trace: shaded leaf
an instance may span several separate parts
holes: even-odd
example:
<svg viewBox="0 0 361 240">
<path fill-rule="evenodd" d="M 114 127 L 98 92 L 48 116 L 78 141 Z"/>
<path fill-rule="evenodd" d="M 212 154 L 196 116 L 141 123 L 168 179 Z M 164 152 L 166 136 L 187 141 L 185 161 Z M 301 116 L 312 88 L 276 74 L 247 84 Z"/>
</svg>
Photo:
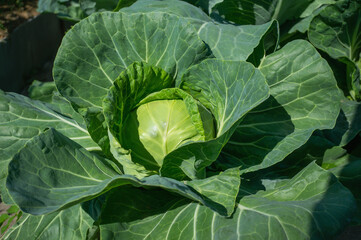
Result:
<svg viewBox="0 0 361 240">
<path fill-rule="evenodd" d="M 107 160 L 92 154 L 77 144 L 53 129 L 49 129 L 42 134 L 29 141 L 26 145 L 13 159 L 9 165 L 9 174 L 7 180 L 7 188 L 10 192 L 11 196 L 22 211 L 36 215 L 45 214 L 66 208 L 82 202 L 88 201 L 101 195 L 115 187 L 126 185 L 132 185 L 135 187 L 158 187 L 202 203 L 211 208 L 222 213 L 224 208 L 222 205 L 212 201 L 204 201 L 201 194 L 196 192 L 183 183 L 173 179 L 165 178 L 155 175 L 140 180 L 133 176 L 129 175 L 121 175 L 111 168 Z"/>
<path fill-rule="evenodd" d="M 146 190 L 130 188 L 113 189 L 102 212 L 100 226 L 102 239 L 113 239 L 117 238 L 132 239 L 222 239 L 226 238 L 231 239 L 247 238 L 254 239 L 297 239 L 301 238 L 308 239 L 328 239 L 340 231 L 352 214 L 355 207 L 355 202 L 351 193 L 339 183 L 334 176 L 313 163 L 306 168 L 292 179 L 288 181 L 281 186 L 271 190 L 261 191 L 256 194 L 244 197 L 240 199 L 235 212 L 231 218 L 225 218 L 196 203 L 167 193 L 163 191 Z M 121 198 L 125 193 L 129 198 Z"/>
<path fill-rule="evenodd" d="M 300 0 L 296 2 L 287 0 L 272 0 L 268 1 L 256 0 L 252 1 L 246 0 L 224 0 L 213 7 L 211 15 L 218 15 L 228 21 L 243 25 L 257 25 L 265 23 L 273 19 L 277 20 L 281 24 L 285 23 L 286 21 L 295 19 L 302 15 L 302 14 L 308 7 L 311 1 L 305 0 Z"/>
<path fill-rule="evenodd" d="M 212 201 L 225 206 L 226 212 L 221 215 L 229 216 L 233 213 L 237 196 L 238 194 L 240 183 L 240 170 L 236 168 L 234 169 L 229 169 L 217 175 L 203 179 L 190 181 L 186 183 L 189 187 L 190 186 L 205 197 L 205 201 L 210 200 L 210 204 L 212 204 Z"/>
<path fill-rule="evenodd" d="M 311 22 L 308 34 L 310 40 L 314 46 L 326 52 L 329 56 L 347 64 L 347 75 L 343 77 L 347 79 L 347 83 L 349 94 L 354 100 L 361 100 L 360 73 L 361 36 L 361 2 L 350 0 L 342 0 L 323 9 Z"/>
<path fill-rule="evenodd" d="M 28 92 L 30 98 L 36 100 L 38 100 L 44 102 L 51 102 L 55 91 L 56 92 L 57 92 L 56 85 L 55 87 L 55 82 L 41 82 L 36 80 L 35 79 L 29 87 Z"/>
<path fill-rule="evenodd" d="M 110 11 L 116 9 L 119 4 L 119 8 L 126 4 L 128 2 L 133 2 L 129 0 L 39 0 L 38 7 L 37 11 L 41 13 L 44 12 L 48 12 L 56 14 L 59 17 L 66 20 L 75 22 L 79 21 L 84 18 L 95 12 L 107 10 Z"/>
<path fill-rule="evenodd" d="M 269 90 L 264 78 L 260 71 L 254 68 L 252 64 L 246 62 L 215 60 L 217 59 L 210 59 L 192 67 L 185 73 L 182 79 L 181 88 L 190 93 L 194 98 L 198 100 L 207 108 L 211 111 L 217 124 L 216 139 L 203 142 L 198 142 L 192 143 L 179 147 L 164 158 L 161 170 L 162 176 L 168 176 L 178 179 L 183 179 L 185 175 L 192 179 L 198 178 L 202 176 L 202 171 L 214 161 L 216 160 L 222 148 L 228 140 L 242 117 L 249 111 L 269 97 Z"/>
<path fill-rule="evenodd" d="M 225 60 L 245 60 L 253 53 L 254 49 L 259 48 L 263 51 L 276 46 L 278 39 L 278 26 L 275 21 L 271 21 L 259 26 L 237 26 L 230 24 L 225 24 L 217 23 L 212 20 L 198 8 L 186 3 L 182 1 L 174 0 L 158 1 L 160 0 L 139 0 L 129 8 L 122 9 L 125 12 L 141 12 L 145 13 L 156 12 L 167 12 L 186 19 L 195 27 L 200 38 L 208 45 L 211 50 L 213 55 L 217 58 Z M 270 44 L 264 44 L 262 40 L 266 37 Z"/>
<path fill-rule="evenodd" d="M 42 239 L 46 240 L 51 239 L 86 239 L 87 232 L 94 222 L 88 214 L 82 209 L 80 205 L 77 205 L 62 211 L 40 216 L 35 216 L 28 214 L 23 214 L 19 222 L 16 223 L 6 234 L 3 239 Z"/>
<path fill-rule="evenodd" d="M 297 40 L 289 43 L 280 50 L 266 57 L 262 62 L 259 68 L 264 75 L 270 87 L 271 97 L 259 106 L 248 113 L 233 135 L 223 151 L 223 162 L 218 161 L 225 166 L 241 166 L 246 171 L 252 171 L 268 167 L 281 161 L 292 152 L 303 145 L 309 138 L 315 129 L 329 129 L 334 127 L 340 108 L 341 95 L 331 70 L 327 63 L 307 41 Z"/>
<path fill-rule="evenodd" d="M 186 68 L 202 59 L 207 50 L 205 46 L 185 20 L 164 13 L 130 14 L 119 12 L 115 13 L 105 12 L 92 15 L 69 30 L 63 40 L 54 63 L 54 77 L 58 90 L 77 107 L 82 108 L 95 107 L 101 109 L 103 99 L 119 74 L 135 61 L 141 61 L 161 68 L 174 77 L 181 76 Z M 77 91 L 77 89 L 87 89 L 87 91 Z"/>
<path fill-rule="evenodd" d="M 58 112 L 55 111 L 60 109 L 54 105 L 48 105 L 39 101 L 35 101 L 21 95 L 13 93 L 5 93 L 1 91 L 0 94 L 0 147 L 2 154 L 0 154 L 0 188 L 3 201 L 7 203 L 12 203 L 12 201 L 8 195 L 5 186 L 5 180 L 7 173 L 7 168 L 8 164 L 12 158 L 25 144 L 28 140 L 42 132 L 46 128 L 53 127 L 63 134 L 67 136 L 87 149 L 92 150 L 99 149 L 98 145 L 93 142 L 88 133 L 84 125 Z M 71 115 L 76 112 L 74 112 L 69 114 Z"/>
</svg>

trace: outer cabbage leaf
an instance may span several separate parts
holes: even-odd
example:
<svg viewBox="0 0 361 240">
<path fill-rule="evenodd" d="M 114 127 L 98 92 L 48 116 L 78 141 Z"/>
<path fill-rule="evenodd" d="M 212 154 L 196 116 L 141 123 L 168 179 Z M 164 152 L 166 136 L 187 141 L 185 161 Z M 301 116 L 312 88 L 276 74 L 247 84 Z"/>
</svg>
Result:
<svg viewBox="0 0 361 240">
<path fill-rule="evenodd" d="M 210 12 L 210 16 L 216 19 L 220 17 L 230 22 L 242 25 L 254 25 L 263 24 L 271 20 L 272 16 L 275 12 L 277 7 L 278 2 L 283 2 L 278 0 L 264 1 L 258 0 L 254 1 L 242 0 L 223 0 L 214 6 Z"/>
<path fill-rule="evenodd" d="M 276 173 L 284 177 L 288 177 L 293 174 L 297 173 L 299 170 L 304 168 L 309 163 L 313 161 L 319 162 L 322 167 L 335 175 L 341 183 L 351 191 L 357 202 L 357 209 L 351 221 L 351 225 L 361 225 L 361 192 L 359 187 L 361 172 L 361 158 L 348 153 L 344 148 L 335 145 L 327 140 L 327 139 L 320 136 L 312 136 L 306 144 L 289 156 L 286 160 L 281 163 L 276 165 L 270 169 L 266 169 L 270 172 Z"/>
<path fill-rule="evenodd" d="M 328 162 L 328 169 L 337 166 L 337 162 L 332 163 L 332 159 L 337 159 L 339 155 L 343 155 L 346 151 L 343 147 L 350 143 L 357 135 L 361 130 L 361 120 L 360 122 L 361 105 L 353 101 L 345 100 L 341 105 L 341 111 L 337 119 L 336 126 L 332 129 L 320 130 L 315 131 L 309 140 L 305 144 L 290 155 L 282 164 L 284 169 L 290 171 L 294 169 L 293 171 L 297 171 L 303 168 L 307 164 L 312 161 L 316 161 L 321 163 Z M 297 161 L 293 160 L 297 159 Z"/>
<path fill-rule="evenodd" d="M 216 138 L 205 142 L 198 142 L 187 144 L 178 148 L 169 154 L 164 158 L 161 170 L 161 175 L 178 179 L 182 179 L 187 176 L 192 179 L 199 178 L 206 167 L 216 160 L 222 148 L 226 143 L 243 116 L 252 109 L 269 97 L 269 89 L 261 72 L 248 62 L 228 61 L 210 59 L 204 61 L 199 64 L 192 67 L 184 74 L 180 87 L 189 93 L 211 111 L 217 124 Z"/>
<path fill-rule="evenodd" d="M 291 34 L 297 32 L 297 31 L 301 33 L 305 33 L 307 32 L 312 21 L 314 17 L 318 15 L 322 10 L 325 7 L 321 7 L 317 9 L 312 13 L 312 14 L 306 17 L 301 19 L 299 22 L 292 26 L 292 28 L 287 32 Z"/>
<path fill-rule="evenodd" d="M 43 12 L 48 12 L 56 14 L 61 18 L 72 21 L 79 21 L 84 18 L 95 12 L 99 11 L 110 10 L 114 10 L 126 6 L 130 4 L 135 1 L 129 0 L 39 0 L 38 5 L 38 12 L 42 13 Z"/>
<path fill-rule="evenodd" d="M 99 197 L 92 199 L 92 200 L 81 203 L 81 205 L 85 212 L 89 214 L 89 216 L 91 216 L 94 221 L 97 221 L 99 219 L 102 207 L 105 202 L 107 195 L 108 197 L 108 192 L 104 194 L 99 196 Z M 97 225 L 97 224 L 98 223 L 94 224 Z"/>
<path fill-rule="evenodd" d="M 73 116 L 77 114 L 73 111 L 69 103 L 64 99 L 58 97 L 59 102 L 48 104 L 33 100 L 21 95 L 13 93 L 5 93 L 0 90 L 0 147 L 1 151 L 0 158 L 0 188 L 3 201 L 10 204 L 12 201 L 8 195 L 5 186 L 5 179 L 7 174 L 8 164 L 14 155 L 25 145 L 28 140 L 42 132 L 45 128 L 52 127 L 57 128 L 59 132 L 67 136 L 88 150 L 99 150 L 98 145 L 92 141 L 83 123 L 74 120 L 66 115 Z"/>
<path fill-rule="evenodd" d="M 229 216 L 234 212 L 235 203 L 239 191 L 240 181 L 240 171 L 237 167 L 232 169 L 229 169 L 224 172 L 222 172 L 218 175 L 212 176 L 205 179 L 195 180 L 187 182 L 186 184 L 194 189 L 199 193 L 205 196 L 205 201 L 210 203 L 214 202 L 220 204 L 225 207 L 224 211 L 218 213 L 222 215 Z"/>
<path fill-rule="evenodd" d="M 289 178 L 299 172 L 311 162 L 316 161 L 326 169 L 332 169 L 341 166 L 337 171 L 342 172 L 343 165 L 346 165 L 354 161 L 354 157 L 346 152 L 352 150 L 352 143 L 350 144 L 361 130 L 360 113 L 361 109 L 359 103 L 344 99 L 341 104 L 341 111 L 337 119 L 334 129 L 316 130 L 304 145 L 293 152 L 282 161 L 269 168 L 249 174 L 262 176 L 265 179 L 282 178 Z M 358 174 L 355 174 L 352 178 L 357 178 Z M 358 172 L 357 168 L 355 168 L 355 172 Z M 351 165 L 355 166 L 355 162 Z M 248 181 L 256 181 L 252 179 Z M 355 148 L 358 148 L 356 144 Z"/>
<path fill-rule="evenodd" d="M 340 156 L 334 155 L 331 157 L 333 158 L 325 159 L 322 164 L 323 167 L 329 168 L 329 171 L 336 175 L 340 182 L 350 190 L 353 194 L 356 199 L 358 207 L 357 213 L 355 215 L 352 221 L 352 224 L 357 225 L 355 224 L 361 225 L 361 191 L 359 185 L 361 178 L 361 158 L 348 154 L 344 154 Z"/>
<path fill-rule="evenodd" d="M 316 130 L 305 144 L 285 158 L 285 160 L 275 165 L 275 167 L 272 171 L 282 172 L 290 174 L 294 174 L 304 168 L 308 164 L 313 161 L 316 161 L 322 163 L 327 160 L 328 166 L 327 168 L 331 168 L 337 166 L 337 163 L 331 164 L 332 160 L 328 160 L 326 159 L 335 159 L 344 154 L 347 151 L 341 147 L 347 146 L 361 131 L 361 104 L 356 102 L 345 99 L 343 99 L 341 105 L 341 110 L 336 122 L 334 129 Z M 341 153 L 338 152 L 340 149 Z"/>
<path fill-rule="evenodd" d="M 213 7 L 209 10 L 211 16 L 216 19 L 220 17 L 228 21 L 243 25 L 246 24 L 256 25 L 263 24 L 273 19 L 278 21 L 281 25 L 289 21 L 291 22 L 300 19 L 302 20 L 292 27 L 293 30 L 302 28 L 304 33 L 308 28 L 309 24 L 315 15 L 315 13 L 322 5 L 334 3 L 336 0 L 314 0 L 310 1 L 306 0 L 302 0 L 296 2 L 288 0 L 276 0 L 264 1 L 258 0 L 254 1 L 244 0 L 222 0 L 216 2 L 218 3 L 209 7 Z"/>
<path fill-rule="evenodd" d="M 336 124 L 334 128 L 329 130 L 316 131 L 314 136 L 324 137 L 328 141 L 335 146 L 339 146 L 342 147 L 346 145 L 352 141 L 361 131 L 361 103 L 348 100 L 348 99 L 344 98 L 341 103 L 341 111 L 337 119 Z"/>
<path fill-rule="evenodd" d="M 206 22 L 211 21 L 210 17 L 204 12 L 200 9 L 185 2 L 186 1 L 174 0 L 138 0 L 133 4 L 127 8 L 122 9 L 121 11 L 129 13 L 148 13 L 152 12 L 165 13 L 171 14 L 186 18 L 191 21 L 197 20 Z"/>
<path fill-rule="evenodd" d="M 211 13 L 213 7 L 218 3 L 223 2 L 223 0 L 184 0 L 187 2 L 196 6 L 199 6 L 202 10 L 208 14 Z"/>
<path fill-rule="evenodd" d="M 125 8 L 121 11 L 128 12 L 142 12 L 146 13 L 155 12 L 165 12 L 173 14 L 186 19 L 196 28 L 199 36 L 210 48 L 214 56 L 217 58 L 225 60 L 245 60 L 249 58 L 256 48 L 261 52 L 261 56 L 256 57 L 263 57 L 264 51 L 276 47 L 278 39 L 278 24 L 274 21 L 266 22 L 262 25 L 258 26 L 237 26 L 230 24 L 226 24 L 216 23 L 207 16 L 200 9 L 193 6 L 182 1 L 174 0 L 158 1 L 160 0 L 139 0 L 128 8 Z"/>
<path fill-rule="evenodd" d="M 357 0 L 353 1 L 347 0 L 342 0 L 334 4 L 327 6 L 318 16 L 314 18 L 310 26 L 309 33 L 310 41 L 318 48 L 328 53 L 332 57 L 336 59 L 343 57 L 346 57 L 352 60 L 356 60 L 360 57 L 361 47 L 361 3 Z"/>
<path fill-rule="evenodd" d="M 115 11 L 119 8 L 126 5 L 131 4 L 137 0 L 79 0 L 80 4 L 81 7 L 87 16 L 88 16 L 96 12 L 103 11 Z"/>
<path fill-rule="evenodd" d="M 208 51 L 204 43 L 197 36 L 193 27 L 184 19 L 164 13 L 153 13 L 145 14 L 139 13 L 129 14 L 121 12 L 113 13 L 106 12 L 93 14 L 74 26 L 65 36 L 54 63 L 54 78 L 59 92 L 71 102 L 85 117 L 89 131 L 92 137 L 102 148 L 104 152 L 110 153 L 107 129 L 101 112 L 102 108 L 102 102 L 113 82 L 123 70 L 136 61 L 142 61 L 154 66 L 160 67 L 173 77 L 180 76 L 185 69 L 201 60 Z M 84 88 L 88 91 L 78 91 Z"/>
<path fill-rule="evenodd" d="M 74 26 L 65 36 L 54 63 L 54 76 L 57 87 L 61 94 L 71 101 L 76 107 L 81 108 L 96 107 L 102 109 L 102 100 L 106 95 L 113 82 L 123 70 L 136 61 L 143 62 L 163 69 L 174 78 L 179 77 L 190 66 L 202 59 L 206 52 L 206 47 L 185 20 L 178 17 L 164 13 L 150 13 L 146 14 L 138 13 L 130 14 L 122 12 L 113 13 L 106 12 L 93 14 Z M 81 92 L 77 89 L 87 89 Z"/>
<path fill-rule="evenodd" d="M 163 191 L 149 191 L 131 188 L 115 189 L 110 195 L 103 209 L 100 222 L 101 238 L 106 239 L 202 239 L 267 239 L 328 239 L 340 231 L 352 215 L 355 208 L 355 201 L 351 193 L 339 183 L 333 175 L 312 163 L 292 179 L 285 181 L 282 185 L 271 190 L 261 191 L 253 195 L 245 196 L 239 200 L 235 213 L 229 218 L 224 218 L 210 211 L 201 205 L 169 194 Z M 123 199 L 124 193 L 131 197 Z M 248 192 L 248 188 L 242 191 Z"/>
<path fill-rule="evenodd" d="M 19 153 L 15 155 L 9 166 L 9 174 L 7 180 L 7 188 L 11 196 L 22 211 L 35 215 L 51 213 L 97 197 L 103 194 L 113 188 L 125 185 L 131 185 L 135 187 L 139 187 L 154 188 L 159 187 L 172 192 L 199 202 L 222 214 L 229 215 L 233 212 L 234 204 L 236 195 L 231 197 L 231 201 L 227 201 L 224 207 L 218 196 L 210 195 L 205 192 L 203 196 L 209 195 L 209 200 L 205 201 L 202 195 L 186 185 L 173 179 L 163 178 L 157 175 L 154 175 L 140 180 L 133 176 L 129 175 L 121 175 L 112 168 L 107 160 L 92 154 L 77 144 L 53 129 L 49 129 L 42 134 L 31 139 Z M 220 176 L 223 179 L 229 177 L 228 181 L 233 183 L 230 188 L 234 187 L 237 193 L 240 179 L 238 174 L 233 171 L 229 171 Z M 230 189 L 220 189 L 216 186 L 218 181 L 209 181 L 210 185 L 214 184 L 214 189 L 219 189 L 220 194 L 223 194 Z M 195 188 L 201 188 L 202 182 L 197 182 L 191 185 Z"/>
<path fill-rule="evenodd" d="M 57 92 L 55 82 L 41 82 L 37 80 L 34 80 L 31 85 L 30 85 L 28 90 L 28 94 L 31 99 L 38 100 L 44 102 L 51 102 L 55 92 Z"/>
<path fill-rule="evenodd" d="M 85 17 L 86 16 L 83 10 L 80 5 L 79 0 L 62 0 L 64 1 L 58 0 L 39 0 L 38 5 L 38 7 L 37 11 L 41 13 L 44 12 L 48 12 L 56 14 L 61 18 L 72 21 L 78 21 Z"/>
<path fill-rule="evenodd" d="M 300 16 L 301 20 L 299 22 L 292 26 L 292 28 L 287 32 L 289 33 L 293 33 L 297 31 L 304 33 L 308 30 L 312 20 L 316 16 L 329 4 L 333 4 L 337 1 L 333 0 L 315 0 L 306 8 Z"/>
<path fill-rule="evenodd" d="M 118 140 L 109 132 L 109 136 L 110 150 L 113 156 L 122 166 L 122 167 L 124 174 L 131 175 L 139 179 L 141 179 L 147 176 L 157 174 L 157 171 L 148 169 L 145 167 L 148 165 L 147 162 L 142 162 L 142 164 L 135 162 L 132 158 L 129 151 L 124 149 L 120 144 Z"/>
<path fill-rule="evenodd" d="M 79 125 L 85 126 L 85 122 L 82 116 L 74 110 L 70 102 L 60 95 L 60 94 L 56 88 L 55 82 L 42 82 L 35 80 L 31 85 L 28 90 L 29 97 L 34 100 L 38 100 L 44 103 L 45 102 L 49 106 L 55 111 L 59 113 L 75 120 Z"/>
<path fill-rule="evenodd" d="M 200 25 L 198 32 L 201 39 L 207 43 L 215 57 L 219 59 L 239 61 L 246 60 L 258 65 L 261 58 L 263 58 L 267 50 L 273 51 L 277 45 L 278 37 L 278 25 L 276 21 L 271 21 L 264 24 L 255 26 L 256 25 L 239 26 L 228 24 L 217 24 L 213 22 L 207 22 Z"/>
<path fill-rule="evenodd" d="M 114 158 L 111 154 L 110 145 L 109 139 L 107 133 L 107 126 L 103 112 L 99 110 L 100 109 L 93 107 L 91 107 L 86 109 L 82 109 L 79 111 L 81 115 L 83 115 L 84 120 L 85 120 L 88 131 L 91 137 L 101 148 L 102 152 L 105 156 L 109 158 Z"/>
<path fill-rule="evenodd" d="M 112 157 L 109 148 L 109 142 L 107 136 L 103 136 L 104 131 L 107 127 L 104 122 L 104 118 L 103 114 L 96 109 L 90 109 L 85 112 L 85 116 L 83 116 L 74 110 L 70 102 L 60 95 L 56 87 L 55 82 L 40 82 L 35 80 L 29 88 L 28 92 L 30 98 L 37 100 L 48 103 L 52 106 L 52 109 L 66 116 L 70 117 L 75 120 L 80 124 L 87 125 L 88 131 L 92 133 L 92 139 L 101 146 L 103 150 L 103 154 L 107 156 Z M 86 120 L 87 124 L 86 123 L 84 120 Z"/>
<path fill-rule="evenodd" d="M 359 189 L 359 184 L 361 173 L 361 163 L 360 158 L 349 154 L 346 149 L 351 150 L 353 143 L 349 144 L 361 130 L 360 113 L 361 109 L 359 103 L 352 101 L 344 100 L 341 105 L 341 111 L 337 119 L 336 125 L 333 129 L 327 130 L 316 130 L 311 137 L 303 146 L 296 150 L 283 161 L 270 168 L 255 173 L 261 175 L 266 178 L 273 178 L 275 174 L 280 175 L 287 178 L 301 170 L 309 163 L 316 160 L 323 168 L 327 169 L 336 175 L 342 184 L 343 184 L 352 192 L 356 199 L 358 204 L 358 210 L 352 222 L 360 225 L 361 221 L 361 193 Z M 356 144 L 355 149 L 359 148 Z M 345 150 L 342 146 L 345 146 Z"/>
<path fill-rule="evenodd" d="M 257 0 L 253 1 L 245 0 L 224 0 L 214 6 L 210 15 L 216 18 L 219 16 L 223 18 L 228 21 L 243 25 L 257 25 L 265 23 L 273 19 L 277 20 L 281 25 L 288 20 L 292 20 L 299 17 L 305 11 L 306 11 L 310 4 L 310 0 L 300 0 L 296 2 L 291 0 L 271 0 L 267 1 Z"/>
<path fill-rule="evenodd" d="M 360 59 L 361 51 L 361 1 L 357 0 L 342 0 L 323 9 L 311 22 L 308 34 L 309 38 L 313 45 L 329 54 L 333 59 L 338 59 L 347 64 L 347 82 L 349 93 L 353 99 L 360 100 L 361 98 L 360 76 L 361 58 Z"/>
<path fill-rule="evenodd" d="M 6 234 L 3 239 L 11 239 L 15 240 L 32 239 L 46 240 L 51 239 L 87 239 L 87 235 L 88 229 L 92 227 L 94 220 L 84 211 L 80 205 L 77 205 L 65 210 L 41 216 L 35 216 L 23 213 L 21 218 Z"/>
<path fill-rule="evenodd" d="M 247 25 L 260 25 L 275 19 L 281 26 L 281 42 L 288 42 L 290 38 L 304 38 L 304 36 L 293 36 L 288 34 L 295 34 L 296 32 L 305 33 L 308 29 L 313 18 L 321 11 L 325 4 L 330 4 L 335 2 L 335 0 L 303 0 L 299 1 L 285 0 L 272 0 L 266 1 L 258 0 L 254 1 L 244 0 L 221 0 L 215 5 L 212 4 L 212 8 L 210 11 L 210 16 L 218 21 L 229 21 L 236 24 Z M 199 4 L 203 7 L 202 1 Z"/>
<path fill-rule="evenodd" d="M 300 17 L 303 18 L 310 16 L 314 13 L 314 11 L 320 8 L 321 7 L 326 5 L 333 4 L 337 1 L 335 0 L 313 0 L 307 7 L 303 12 Z"/>
<path fill-rule="evenodd" d="M 265 81 L 265 79 L 259 70 L 255 68 L 250 64 L 246 62 L 215 60 L 206 60 L 199 64 L 189 69 L 182 79 L 181 88 L 190 93 L 193 97 L 197 99 L 213 113 L 217 124 L 217 138 L 225 133 L 246 113 L 252 108 L 259 104 L 269 96 L 269 88 Z"/>
<path fill-rule="evenodd" d="M 259 68 L 266 78 L 270 87 L 271 97 L 258 107 L 247 114 L 222 152 L 224 157 L 219 163 L 229 166 L 241 166 L 246 171 L 252 171 L 268 167 L 283 160 L 289 154 L 304 144 L 309 138 L 315 129 L 328 129 L 333 128 L 340 110 L 341 93 L 337 86 L 331 70 L 327 63 L 307 41 L 299 40 L 289 43 L 280 50 L 266 57 L 262 62 Z"/>
</svg>

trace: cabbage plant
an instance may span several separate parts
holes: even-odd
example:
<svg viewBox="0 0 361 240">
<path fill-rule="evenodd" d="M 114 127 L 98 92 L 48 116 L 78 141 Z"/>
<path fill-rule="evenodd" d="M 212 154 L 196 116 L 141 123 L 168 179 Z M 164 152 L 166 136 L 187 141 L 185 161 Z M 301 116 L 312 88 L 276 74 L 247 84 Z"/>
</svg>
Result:
<svg viewBox="0 0 361 240">
<path fill-rule="evenodd" d="M 303 167 L 279 169 L 293 155 L 294 166 L 300 158 L 296 149 L 302 149 L 315 131 L 324 131 L 335 126 L 343 97 L 329 65 L 309 42 L 302 40 L 292 41 L 278 49 L 278 22 L 272 21 L 259 25 L 237 25 L 215 22 L 198 8 L 181 1 L 140 1 L 118 12 L 103 12 L 93 14 L 76 24 L 65 36 L 56 57 L 53 72 L 55 83 L 42 84 L 35 82 L 30 89 L 30 98 L 13 93 L 0 92 L 1 197 L 6 203 L 18 205 L 23 214 L 19 222 L 5 234 L 5 239 L 307 239 L 328 239 L 336 235 L 351 221 L 356 209 L 355 199 L 351 192 L 339 182 L 333 173 L 324 169 L 313 161 Z"/>
<path fill-rule="evenodd" d="M 38 0 L 38 6 L 37 11 L 41 13 L 54 13 L 60 18 L 67 21 L 73 22 L 77 22 L 95 12 L 106 11 L 117 11 L 122 8 L 130 5 L 137 0 Z"/>
</svg>

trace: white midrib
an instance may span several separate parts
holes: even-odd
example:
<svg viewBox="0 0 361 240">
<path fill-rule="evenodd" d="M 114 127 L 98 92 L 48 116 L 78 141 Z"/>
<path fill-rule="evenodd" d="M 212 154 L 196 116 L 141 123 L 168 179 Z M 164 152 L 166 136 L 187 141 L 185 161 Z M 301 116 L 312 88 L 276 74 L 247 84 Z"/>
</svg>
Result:
<svg viewBox="0 0 361 240">
<path fill-rule="evenodd" d="M 286 229 L 284 227 L 283 223 L 279 218 L 278 216 L 274 215 L 259 211 L 255 209 L 249 208 L 243 205 L 239 204 L 237 204 L 237 208 L 240 210 L 240 214 L 239 212 L 240 216 L 244 210 L 253 212 L 257 213 L 261 215 L 267 216 L 269 218 L 273 218 L 277 220 L 278 221 L 286 236 L 286 239 L 289 239 Z M 238 231 L 239 233 L 239 230 L 237 229 Z M 236 227 L 238 228 L 239 226 Z"/>
<path fill-rule="evenodd" d="M 88 136 L 88 132 L 84 129 L 78 125 L 65 119 L 60 117 L 55 114 L 44 110 L 40 108 L 36 108 L 43 112 L 58 119 L 63 122 L 68 124 L 74 127 L 87 134 Z"/>
<path fill-rule="evenodd" d="M 13 228 L 11 228 L 9 232 L 8 231 L 7 236 L 10 236 L 12 232 L 13 232 L 18 229 L 19 229 L 19 230 L 15 238 L 16 239 L 17 239 L 23 224 L 25 223 L 30 216 L 29 214 L 28 217 L 27 215 L 25 219 L 23 219 L 23 220 L 17 227 Z M 9 239 L 8 237 L 5 239 Z"/>
<path fill-rule="evenodd" d="M 197 238 L 197 233 L 196 229 L 198 228 L 196 228 L 198 213 L 200 205 L 201 204 L 197 204 L 197 207 L 196 207 L 194 216 L 193 221 L 193 239 L 196 240 Z"/>
<path fill-rule="evenodd" d="M 159 225 L 162 221 L 169 211 L 166 211 L 165 213 L 159 221 L 153 228 L 143 239 L 144 240 L 146 240 L 151 234 Z M 171 206 L 170 205 L 169 210 L 174 208 L 178 204 L 183 201 L 181 200 L 180 200 L 176 202 Z"/>
<path fill-rule="evenodd" d="M 176 216 L 173 220 L 169 227 L 167 234 L 165 239 L 168 240 L 169 238 L 169 234 L 171 230 L 171 229 L 175 222 L 182 213 L 193 204 L 188 204 L 188 206 L 182 209 Z"/>
</svg>

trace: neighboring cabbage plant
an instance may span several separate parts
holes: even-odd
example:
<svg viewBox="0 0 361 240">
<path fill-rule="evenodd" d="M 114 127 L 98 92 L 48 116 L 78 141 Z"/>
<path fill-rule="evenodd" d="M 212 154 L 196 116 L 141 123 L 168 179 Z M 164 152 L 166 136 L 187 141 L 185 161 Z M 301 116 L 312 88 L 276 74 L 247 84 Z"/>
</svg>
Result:
<svg viewBox="0 0 361 240">
<path fill-rule="evenodd" d="M 328 239 L 344 228 L 353 216 L 356 205 L 353 195 L 333 175 L 312 162 L 290 175 L 271 170 L 288 156 L 306 143 L 314 131 L 333 128 L 340 111 L 341 94 L 330 67 L 310 43 L 303 40 L 292 41 L 277 51 L 278 26 L 276 21 L 254 26 L 242 26 L 216 23 L 198 8 L 181 1 L 148 1 L 138 1 L 133 5 L 118 12 L 105 12 L 93 14 L 75 25 L 65 36 L 55 59 L 53 73 L 56 85 L 34 83 L 30 89 L 29 98 L 18 94 L 0 92 L 0 149 L 0 187 L 2 199 L 7 203 L 19 206 L 23 214 L 19 222 L 5 234 L 5 239 L 142 239 Z"/>
<path fill-rule="evenodd" d="M 122 8 L 129 6 L 137 0 L 38 0 L 38 7 L 37 11 L 41 13 L 52 13 L 56 14 L 60 18 L 72 22 L 77 22 L 84 18 L 85 18 L 92 14 L 92 13 L 104 11 L 117 11 Z"/>
</svg>

